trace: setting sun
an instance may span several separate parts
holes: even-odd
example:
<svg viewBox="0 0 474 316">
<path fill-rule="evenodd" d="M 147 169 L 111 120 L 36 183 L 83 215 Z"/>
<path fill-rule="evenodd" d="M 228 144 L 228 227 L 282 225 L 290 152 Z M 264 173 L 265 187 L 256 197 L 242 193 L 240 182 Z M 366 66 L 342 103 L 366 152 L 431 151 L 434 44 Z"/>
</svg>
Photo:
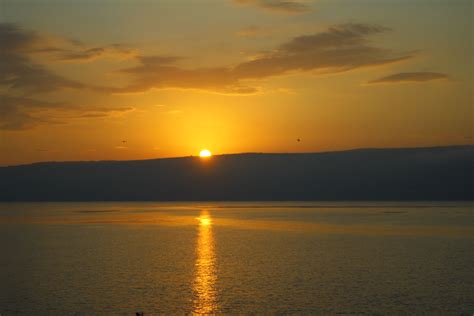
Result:
<svg viewBox="0 0 474 316">
<path fill-rule="evenodd" d="M 205 149 L 203 149 L 202 151 L 201 149 L 199 156 L 202 157 L 211 157 L 212 155 L 212 154 L 209 150 Z"/>
</svg>

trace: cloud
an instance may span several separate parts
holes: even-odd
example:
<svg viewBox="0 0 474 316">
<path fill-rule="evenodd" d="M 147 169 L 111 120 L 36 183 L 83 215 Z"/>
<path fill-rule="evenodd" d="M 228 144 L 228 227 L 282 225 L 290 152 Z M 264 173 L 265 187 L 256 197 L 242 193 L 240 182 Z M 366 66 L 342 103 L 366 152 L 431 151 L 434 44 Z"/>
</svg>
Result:
<svg viewBox="0 0 474 316">
<path fill-rule="evenodd" d="M 130 112 L 135 111 L 135 108 L 130 106 L 119 107 L 113 106 L 115 107 L 103 107 L 91 106 L 83 107 L 85 106 L 74 107 L 74 112 L 78 112 L 80 114 L 75 114 L 68 117 L 73 119 L 76 118 L 99 118 L 114 117 L 121 116 L 125 114 Z"/>
<path fill-rule="evenodd" d="M 280 45 L 276 50 L 262 55 L 258 58 L 237 65 L 234 70 L 234 74 L 240 79 L 257 79 L 297 72 L 312 71 L 330 73 L 343 72 L 359 68 L 387 64 L 404 60 L 412 57 L 411 53 L 395 53 L 389 50 L 369 45 L 367 36 L 385 32 L 389 29 L 377 25 L 359 24 L 344 24 L 331 27 L 326 31 L 310 35 L 300 36 Z"/>
<path fill-rule="evenodd" d="M 233 74 L 231 68 L 227 67 L 220 67 L 185 69 L 174 65 L 180 58 L 175 56 L 141 56 L 137 58 L 139 65 L 129 68 L 121 69 L 119 73 L 130 75 L 134 78 L 130 84 L 122 88 L 104 88 L 104 91 L 115 93 L 137 93 L 146 91 L 154 88 L 156 89 L 175 88 L 204 90 L 232 94 L 243 94 L 256 92 L 255 88 L 250 87 L 240 84 Z"/>
<path fill-rule="evenodd" d="M 96 92 L 109 93 L 139 93 L 154 89 L 176 88 L 181 89 L 195 89 L 227 94 L 253 94 L 259 91 L 254 85 L 255 81 L 277 76 L 306 72 L 316 73 L 338 73 L 364 67 L 383 65 L 411 58 L 414 53 L 398 53 L 371 45 L 369 41 L 370 36 L 386 32 L 390 30 L 379 25 L 349 23 L 330 27 L 326 30 L 318 33 L 296 37 L 278 46 L 270 51 L 261 53 L 252 59 L 233 65 L 199 68 L 184 68 L 178 65 L 183 57 L 175 56 L 147 56 L 137 55 L 135 51 L 117 44 L 73 51 L 49 45 L 41 46 L 42 38 L 38 33 L 24 30 L 12 24 L 0 24 L 0 38 L 2 47 L 0 63 L 0 69 L 4 75 L 0 79 L 0 92 L 2 87 L 8 91 L 28 95 L 55 91 L 59 89 L 89 89 Z M 136 66 L 120 69 L 116 72 L 131 78 L 128 84 L 122 87 L 102 87 L 83 84 L 55 74 L 30 59 L 28 54 L 41 52 L 55 55 L 59 60 L 81 62 L 93 60 L 102 56 L 116 54 L 134 58 L 138 62 Z M 251 26 L 244 30 L 244 34 L 251 35 L 259 31 L 259 27 Z M 69 45 L 76 47 L 87 47 L 82 43 L 69 41 Z M 270 1 L 266 5 L 282 5 L 287 2 Z"/>
<path fill-rule="evenodd" d="M 447 74 L 432 72 L 406 72 L 402 73 L 398 73 L 387 76 L 367 82 L 370 84 L 387 83 L 399 83 L 418 82 L 416 83 L 427 82 L 437 80 L 445 80 L 449 78 Z"/>
<path fill-rule="evenodd" d="M 42 122 L 47 121 L 43 118 L 39 117 L 34 114 L 34 111 L 28 111 L 28 108 L 31 109 L 47 108 L 56 107 L 58 104 L 49 102 L 36 100 L 24 97 L 15 97 L 3 95 L 0 95 L 0 130 L 23 130 L 32 128 Z"/>
<path fill-rule="evenodd" d="M 77 104 L 48 102 L 38 100 L 41 94 L 66 89 L 86 89 L 101 93 L 141 93 L 153 89 L 192 89 L 217 93 L 241 95 L 258 93 L 258 82 L 272 77 L 305 73 L 316 74 L 327 73 L 339 73 L 367 67 L 379 66 L 407 60 L 414 56 L 414 52 L 397 52 L 374 45 L 370 40 L 371 36 L 384 34 L 390 30 L 379 25 L 350 23 L 332 26 L 321 32 L 295 37 L 265 52 L 261 52 L 252 59 L 231 65 L 186 68 L 179 65 L 183 57 L 170 55 L 143 56 L 133 50 L 117 44 L 91 48 L 76 41 L 69 41 L 63 46 L 57 45 L 57 41 L 49 41 L 37 32 L 24 30 L 13 24 L 0 24 L 0 110 L 3 114 L 0 120 L 0 129 L 18 130 L 30 128 L 43 123 L 61 123 L 75 119 L 90 119 L 120 115 L 132 111 L 134 107 L 110 107 L 82 106 Z M 136 61 L 135 66 L 119 69 L 115 72 L 125 77 L 129 82 L 122 87 L 99 86 L 87 85 L 61 76 L 34 62 L 31 57 L 36 54 L 47 54 L 58 61 L 84 62 L 108 56 L 131 58 Z M 419 82 L 447 78 L 445 74 L 431 73 L 402 73 L 375 80 L 370 83 L 413 81 Z M 259 27 L 250 27 L 245 30 L 248 36 L 260 32 Z M 267 1 L 265 5 L 282 5 L 283 1 Z M 248 4 L 262 3 L 265 1 L 243 1 Z"/>
<path fill-rule="evenodd" d="M 280 45 L 271 51 L 262 53 L 251 60 L 228 66 L 186 69 L 178 65 L 182 58 L 178 56 L 148 56 L 136 55 L 135 51 L 116 44 L 100 47 L 71 51 L 49 45 L 41 46 L 42 38 L 38 33 L 24 30 L 12 24 L 0 24 L 0 39 L 2 47 L 0 63 L 0 71 L 4 74 L 0 79 L 0 86 L 10 91 L 32 94 L 55 91 L 59 89 L 89 89 L 96 92 L 109 93 L 138 93 L 153 89 L 179 88 L 184 89 L 195 89 L 227 94 L 252 94 L 258 92 L 258 88 L 248 82 L 288 74 L 305 72 L 322 73 L 333 73 L 347 71 L 359 68 L 386 64 L 404 60 L 412 57 L 412 53 L 397 54 L 389 50 L 370 45 L 369 36 L 387 32 L 387 28 L 376 25 L 351 23 L 333 26 L 322 32 L 296 37 Z M 63 61 L 89 61 L 105 55 L 115 54 L 134 57 L 139 65 L 118 70 L 123 75 L 130 76 L 131 82 L 123 87 L 102 87 L 87 85 L 62 77 L 31 61 L 27 54 L 47 51 Z M 266 1 L 266 5 L 287 7 L 286 2 Z M 249 27 L 246 31 L 249 35 L 258 31 L 258 27 Z M 70 42 L 73 47 L 86 46 L 78 42 Z"/>
<path fill-rule="evenodd" d="M 123 59 L 126 59 L 137 56 L 137 51 L 133 49 L 128 48 L 123 45 L 119 44 L 112 44 L 112 45 L 97 47 L 88 48 L 84 48 L 77 50 L 73 50 L 61 49 L 56 51 L 56 55 L 58 60 L 66 62 L 89 62 L 100 58 L 107 57 Z"/>
<path fill-rule="evenodd" d="M 27 31 L 20 28 L 14 24 L 6 23 L 0 23 L 0 31 L 1 47 L 0 54 L 9 54 L 21 52 L 26 52 L 32 50 L 35 46 L 40 40 L 39 36 L 36 32 L 32 31 Z"/>
<path fill-rule="evenodd" d="M 0 94 L 0 130 L 5 130 L 16 131 L 30 129 L 42 124 L 63 124 L 76 119 L 92 119 L 110 117 L 123 115 L 134 110 L 134 107 L 126 106 L 119 107 L 115 106 L 89 106 L 79 105 L 57 102 L 51 102 L 24 97 L 12 96 L 4 95 Z"/>
<path fill-rule="evenodd" d="M 62 77 L 51 72 L 42 66 L 33 62 L 28 56 L 28 54 L 38 49 L 38 46 L 41 41 L 41 37 L 35 32 L 31 31 L 26 31 L 13 24 L 0 23 L 0 72 L 3 76 L 0 76 L 0 90 L 15 91 L 28 94 L 37 93 L 48 92 L 64 88 L 72 88 L 77 89 L 84 88 L 83 84 Z"/>
<path fill-rule="evenodd" d="M 246 5 L 252 5 L 269 12 L 279 13 L 286 14 L 298 14 L 305 13 L 310 11 L 310 7 L 302 2 L 293 0 L 234 0 L 235 3 Z"/>
<path fill-rule="evenodd" d="M 27 113 L 20 111 L 20 109 L 14 106 L 3 104 L 0 108 L 0 130 L 22 130 L 29 129 L 37 125 L 38 119 L 33 117 Z"/>
<path fill-rule="evenodd" d="M 32 128 L 40 124 L 64 123 L 65 119 L 101 117 L 111 116 L 128 112 L 134 108 L 80 106 L 69 103 L 50 102 L 37 99 L 40 94 L 57 91 L 63 89 L 90 89 L 94 91 L 100 91 L 97 87 L 88 86 L 76 81 L 65 78 L 50 71 L 46 68 L 32 60 L 31 55 L 40 54 L 64 54 L 65 50 L 51 45 L 52 41 L 36 32 L 23 29 L 14 24 L 0 23 L 0 130 L 23 130 Z M 75 58 L 92 58 L 100 52 L 95 50 L 80 57 Z M 119 49 L 112 44 L 113 49 Z"/>
<path fill-rule="evenodd" d="M 0 78 L 0 88 L 12 91 L 18 91 L 23 93 L 32 94 L 48 92 L 66 88 L 79 89 L 87 88 L 85 85 L 76 81 L 68 79 L 53 73 L 42 66 L 34 63 L 28 57 L 18 54 L 6 54 L 0 53 L 0 72 L 2 75 Z"/>
<path fill-rule="evenodd" d="M 344 24 L 331 27 L 324 31 L 315 34 L 296 37 L 287 42 L 283 43 L 270 52 L 262 53 L 253 59 L 232 66 L 186 69 L 178 66 L 179 57 L 171 56 L 150 56 L 137 58 L 139 65 L 129 68 L 121 69 L 120 73 L 132 76 L 131 84 L 121 88 L 109 88 L 104 91 L 119 93 L 133 93 L 142 92 L 152 89 L 179 88 L 186 89 L 196 89 L 229 94 L 250 94 L 255 93 L 259 90 L 249 84 L 252 82 L 276 76 L 307 72 L 316 73 L 334 73 L 343 72 L 365 67 L 384 65 L 405 60 L 413 57 L 413 53 L 396 53 L 386 49 L 370 45 L 368 36 L 388 32 L 388 29 L 380 26 L 367 24 Z"/>
</svg>

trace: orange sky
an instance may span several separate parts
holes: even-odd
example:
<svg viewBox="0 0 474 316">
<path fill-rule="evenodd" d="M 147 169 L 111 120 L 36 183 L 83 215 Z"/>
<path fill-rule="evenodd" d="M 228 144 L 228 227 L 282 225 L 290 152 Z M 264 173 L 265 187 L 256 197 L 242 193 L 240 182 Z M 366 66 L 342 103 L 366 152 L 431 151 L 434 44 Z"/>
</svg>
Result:
<svg viewBox="0 0 474 316">
<path fill-rule="evenodd" d="M 250 0 L 162 0 L 116 1 L 104 0 L 91 2 L 3 0 L 0 12 L 0 166 L 40 161 L 65 160 L 138 159 L 177 156 L 197 155 L 203 147 L 215 153 L 258 152 L 309 152 L 366 147 L 430 146 L 472 143 L 472 55 L 472 0 L 359 1 L 325 0 L 314 1 Z"/>
</svg>

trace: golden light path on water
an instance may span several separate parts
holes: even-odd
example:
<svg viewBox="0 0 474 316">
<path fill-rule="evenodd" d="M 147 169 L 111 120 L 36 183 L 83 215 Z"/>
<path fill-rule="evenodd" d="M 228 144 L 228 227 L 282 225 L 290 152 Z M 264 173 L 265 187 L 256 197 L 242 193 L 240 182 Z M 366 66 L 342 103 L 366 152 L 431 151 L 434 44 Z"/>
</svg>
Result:
<svg viewBox="0 0 474 316">
<path fill-rule="evenodd" d="M 215 313 L 217 309 L 216 291 L 215 286 L 217 278 L 216 271 L 216 261 L 214 247 L 214 241 L 212 231 L 212 220 L 207 210 L 203 210 L 198 218 L 198 235 L 196 247 L 196 252 L 195 273 L 193 285 L 194 299 L 194 313 L 201 314 L 206 314 Z"/>
</svg>

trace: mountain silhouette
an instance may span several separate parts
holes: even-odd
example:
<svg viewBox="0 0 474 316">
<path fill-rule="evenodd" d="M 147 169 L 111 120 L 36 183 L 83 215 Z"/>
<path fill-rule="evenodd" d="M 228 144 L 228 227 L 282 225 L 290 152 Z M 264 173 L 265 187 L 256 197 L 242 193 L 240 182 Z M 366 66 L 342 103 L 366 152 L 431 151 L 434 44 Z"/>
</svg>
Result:
<svg viewBox="0 0 474 316">
<path fill-rule="evenodd" d="M 48 162 L 16 166 L 0 167 L 0 201 L 121 201 L 154 200 L 158 201 L 281 200 L 394 200 L 473 200 L 473 179 L 474 145 L 441 147 L 386 149 L 362 149 L 338 152 L 270 154 L 252 153 L 221 155 L 207 159 L 189 157 L 128 161 Z"/>
</svg>

